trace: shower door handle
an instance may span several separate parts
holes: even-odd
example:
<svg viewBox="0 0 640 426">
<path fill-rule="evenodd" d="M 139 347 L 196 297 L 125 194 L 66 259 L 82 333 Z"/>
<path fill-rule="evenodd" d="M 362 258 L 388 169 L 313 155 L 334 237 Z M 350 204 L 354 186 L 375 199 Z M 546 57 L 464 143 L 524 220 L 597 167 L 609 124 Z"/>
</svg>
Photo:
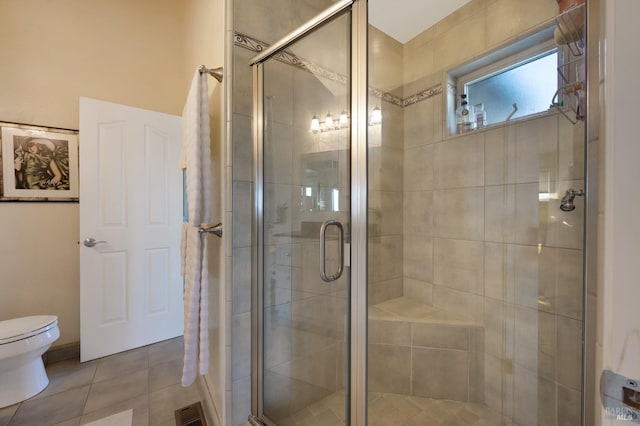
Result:
<svg viewBox="0 0 640 426">
<path fill-rule="evenodd" d="M 337 280 L 342 274 L 344 267 L 344 230 L 343 226 L 339 221 L 333 220 L 328 220 L 323 223 L 320 229 L 320 275 L 323 281 L 330 282 Z M 329 226 L 336 226 L 339 231 L 338 235 L 339 257 L 339 263 L 337 272 L 332 275 L 327 275 L 326 268 L 326 231 Z"/>
</svg>

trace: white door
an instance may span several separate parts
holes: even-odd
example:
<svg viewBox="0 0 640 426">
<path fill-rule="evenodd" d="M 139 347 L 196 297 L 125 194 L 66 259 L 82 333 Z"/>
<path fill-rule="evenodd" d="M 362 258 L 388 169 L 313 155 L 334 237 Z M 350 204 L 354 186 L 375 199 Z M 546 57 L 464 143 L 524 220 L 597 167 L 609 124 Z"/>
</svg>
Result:
<svg viewBox="0 0 640 426">
<path fill-rule="evenodd" d="M 182 215 L 182 175 L 178 167 L 181 139 L 181 117 L 85 98 L 80 98 L 80 288 L 81 362 L 183 335 L 182 279 L 180 275 L 180 234 Z M 95 239 L 94 245 L 86 239 Z"/>
</svg>

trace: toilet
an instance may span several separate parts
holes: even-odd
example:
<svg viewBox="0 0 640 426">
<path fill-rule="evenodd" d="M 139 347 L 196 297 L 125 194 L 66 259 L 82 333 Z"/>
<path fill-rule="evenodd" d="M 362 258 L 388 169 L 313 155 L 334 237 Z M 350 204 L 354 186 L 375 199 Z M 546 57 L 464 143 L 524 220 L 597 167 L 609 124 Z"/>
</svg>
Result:
<svg viewBox="0 0 640 426">
<path fill-rule="evenodd" d="M 57 316 L 49 315 L 38 315 L 0 321 L 0 408 L 12 405 L 34 396 L 46 388 L 49 382 L 42 359 L 43 354 L 60 335 L 57 323 Z"/>
</svg>

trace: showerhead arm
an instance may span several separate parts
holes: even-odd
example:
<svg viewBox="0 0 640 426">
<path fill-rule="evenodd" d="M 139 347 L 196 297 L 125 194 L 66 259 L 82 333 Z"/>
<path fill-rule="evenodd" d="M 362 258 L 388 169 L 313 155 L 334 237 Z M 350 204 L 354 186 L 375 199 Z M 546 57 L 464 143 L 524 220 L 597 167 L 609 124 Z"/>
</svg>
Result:
<svg viewBox="0 0 640 426">
<path fill-rule="evenodd" d="M 584 190 L 580 189 L 581 190 L 575 190 L 571 189 L 566 190 L 565 194 L 562 198 L 560 204 L 560 209 L 566 212 L 573 211 L 575 208 L 574 200 L 576 196 L 585 196 Z"/>
</svg>

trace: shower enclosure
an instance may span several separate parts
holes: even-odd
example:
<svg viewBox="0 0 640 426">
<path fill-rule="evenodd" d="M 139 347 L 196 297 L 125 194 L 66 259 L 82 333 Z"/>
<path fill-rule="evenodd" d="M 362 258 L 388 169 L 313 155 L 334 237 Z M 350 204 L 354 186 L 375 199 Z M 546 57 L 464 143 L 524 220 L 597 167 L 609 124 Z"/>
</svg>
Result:
<svg viewBox="0 0 640 426">
<path fill-rule="evenodd" d="M 538 52 L 548 48 L 558 14 L 556 1 L 537 2 L 520 11 L 504 10 L 509 2 L 472 1 L 402 43 L 385 31 L 385 26 L 367 20 L 376 16 L 364 0 L 342 0 L 250 61 L 254 71 L 255 251 L 253 398 L 253 423 L 282 425 L 339 424 L 403 425 L 460 424 L 576 425 L 583 422 L 584 230 L 585 123 L 579 99 L 556 102 L 548 109 L 458 135 L 451 123 L 461 77 L 481 59 L 507 51 L 500 60 L 513 65 L 522 60 L 521 50 Z M 585 69 L 579 51 L 569 71 L 560 76 L 581 80 Z M 508 29 L 496 24 L 506 12 L 520 15 Z M 563 44 L 553 47 L 563 64 L 574 60 Z M 481 32 L 475 41 L 460 45 L 469 27 Z"/>
</svg>

